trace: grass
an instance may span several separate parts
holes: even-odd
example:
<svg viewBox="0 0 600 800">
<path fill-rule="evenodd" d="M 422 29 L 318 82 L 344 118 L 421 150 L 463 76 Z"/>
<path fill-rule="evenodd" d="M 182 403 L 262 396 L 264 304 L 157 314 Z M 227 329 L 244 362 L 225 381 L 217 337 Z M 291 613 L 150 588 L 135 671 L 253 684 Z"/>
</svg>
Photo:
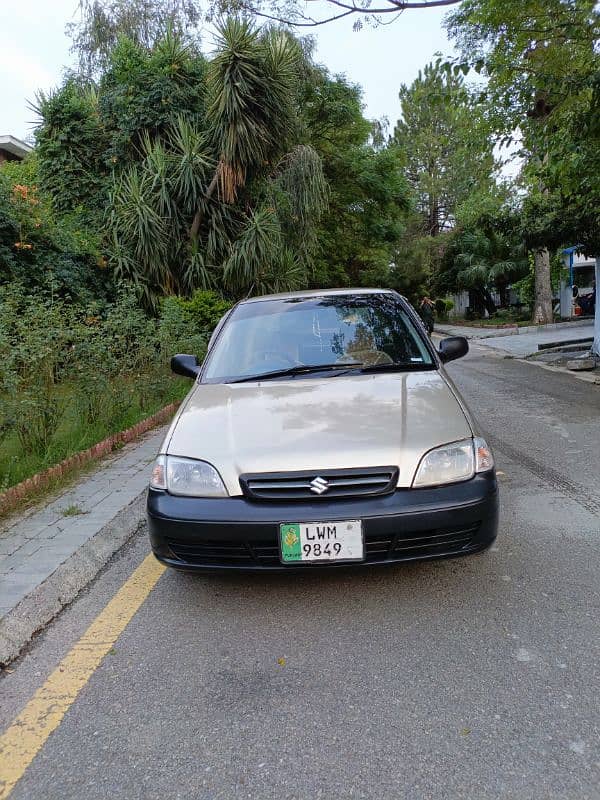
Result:
<svg viewBox="0 0 600 800">
<path fill-rule="evenodd" d="M 65 517 L 71 517 L 85 514 L 89 513 L 84 510 L 79 506 L 75 504 L 71 504 L 61 511 L 62 515 Z"/>
<path fill-rule="evenodd" d="M 521 314 L 515 314 L 514 312 L 498 311 L 493 317 L 476 319 L 460 319 L 459 324 L 469 327 L 524 327 L 532 324 L 530 314 L 526 317 Z"/>
<path fill-rule="evenodd" d="M 149 416 L 171 402 L 182 399 L 189 389 L 189 383 L 183 379 L 162 375 L 154 384 L 153 391 L 148 391 L 146 385 L 139 385 L 132 380 L 128 382 L 120 381 L 118 386 L 113 386 L 101 403 L 102 411 L 101 417 L 87 422 L 81 411 L 80 393 L 85 391 L 85 387 L 74 385 L 64 387 L 64 411 L 59 425 L 44 453 L 24 452 L 16 434 L 10 434 L 0 442 L 0 492 L 47 468 L 59 463 L 66 458 L 90 447 L 112 434 L 128 428 Z"/>
</svg>

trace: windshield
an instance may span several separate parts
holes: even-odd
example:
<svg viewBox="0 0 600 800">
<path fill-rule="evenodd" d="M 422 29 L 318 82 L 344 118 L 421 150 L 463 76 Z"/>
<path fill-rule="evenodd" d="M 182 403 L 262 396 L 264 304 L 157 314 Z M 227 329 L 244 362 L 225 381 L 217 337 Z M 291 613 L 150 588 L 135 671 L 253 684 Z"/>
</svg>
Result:
<svg viewBox="0 0 600 800">
<path fill-rule="evenodd" d="M 335 365 L 342 369 L 388 365 L 408 368 L 432 368 L 434 362 L 422 337 L 394 294 L 382 294 L 336 295 L 267 300 L 240 304 L 231 314 L 208 357 L 202 381 L 213 382 L 236 379 L 304 366 L 324 366 L 332 376 L 336 374 Z"/>
</svg>

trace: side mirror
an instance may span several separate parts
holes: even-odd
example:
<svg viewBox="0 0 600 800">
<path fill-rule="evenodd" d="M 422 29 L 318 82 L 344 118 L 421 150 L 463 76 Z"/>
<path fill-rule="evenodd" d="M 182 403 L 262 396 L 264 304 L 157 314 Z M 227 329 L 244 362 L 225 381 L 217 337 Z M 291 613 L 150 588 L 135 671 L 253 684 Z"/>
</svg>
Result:
<svg viewBox="0 0 600 800">
<path fill-rule="evenodd" d="M 467 339 L 464 337 L 458 336 L 443 339 L 440 343 L 439 348 L 439 355 L 443 363 L 445 363 L 463 357 L 468 353 L 469 347 Z"/>
<path fill-rule="evenodd" d="M 170 366 L 172 371 L 176 374 L 193 379 L 197 378 L 200 371 L 201 367 L 196 356 L 188 354 L 177 354 L 171 358 Z"/>
</svg>

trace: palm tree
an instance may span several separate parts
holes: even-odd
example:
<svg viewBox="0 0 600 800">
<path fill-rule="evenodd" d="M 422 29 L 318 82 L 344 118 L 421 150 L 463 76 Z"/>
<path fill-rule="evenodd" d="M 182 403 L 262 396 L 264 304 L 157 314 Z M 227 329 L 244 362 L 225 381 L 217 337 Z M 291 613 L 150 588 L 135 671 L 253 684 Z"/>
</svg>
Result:
<svg viewBox="0 0 600 800">
<path fill-rule="evenodd" d="M 454 256 L 454 266 L 456 270 L 456 284 L 459 289 L 466 289 L 479 295 L 488 313 L 492 314 L 496 312 L 496 306 L 491 296 L 491 288 L 497 288 L 501 298 L 501 305 L 507 305 L 508 288 L 509 284 L 525 276 L 528 270 L 528 263 L 525 251 L 500 233 L 485 232 L 480 229 L 463 231 L 458 237 L 456 247 L 458 251 Z"/>
<path fill-rule="evenodd" d="M 208 65 L 206 112 L 201 123 L 180 115 L 161 136 L 152 139 L 149 134 L 142 137 L 139 161 L 114 176 L 107 220 L 118 275 L 135 283 L 146 304 L 152 306 L 160 294 L 189 293 L 196 288 L 221 287 L 232 295 L 300 287 L 306 282 L 314 246 L 314 227 L 327 202 L 327 187 L 319 155 L 309 146 L 300 144 L 300 115 L 297 101 L 301 52 L 294 38 L 280 31 L 262 31 L 246 21 L 232 18 L 219 27 L 216 54 Z M 187 57 L 182 43 L 180 59 Z"/>
</svg>

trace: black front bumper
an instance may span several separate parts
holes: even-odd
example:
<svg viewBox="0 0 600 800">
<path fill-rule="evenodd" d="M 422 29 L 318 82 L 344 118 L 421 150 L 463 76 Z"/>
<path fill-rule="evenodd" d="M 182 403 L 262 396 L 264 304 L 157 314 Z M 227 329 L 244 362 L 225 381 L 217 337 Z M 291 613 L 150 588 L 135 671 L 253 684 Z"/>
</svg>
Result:
<svg viewBox="0 0 600 800">
<path fill-rule="evenodd" d="M 177 569 L 192 571 L 214 570 L 279 571 L 349 567 L 348 563 L 285 565 L 280 562 L 278 538 L 280 522 L 319 522 L 356 519 L 362 519 L 365 539 L 365 561 L 358 564 L 380 565 L 419 559 L 446 558 L 475 553 L 488 547 L 496 537 L 498 521 L 498 492 L 494 472 L 480 474 L 467 482 L 430 489 L 399 489 L 385 496 L 347 500 L 321 500 L 280 503 L 250 501 L 242 497 L 219 499 L 185 498 L 150 489 L 148 496 L 148 520 L 152 550 L 161 562 Z"/>
</svg>

